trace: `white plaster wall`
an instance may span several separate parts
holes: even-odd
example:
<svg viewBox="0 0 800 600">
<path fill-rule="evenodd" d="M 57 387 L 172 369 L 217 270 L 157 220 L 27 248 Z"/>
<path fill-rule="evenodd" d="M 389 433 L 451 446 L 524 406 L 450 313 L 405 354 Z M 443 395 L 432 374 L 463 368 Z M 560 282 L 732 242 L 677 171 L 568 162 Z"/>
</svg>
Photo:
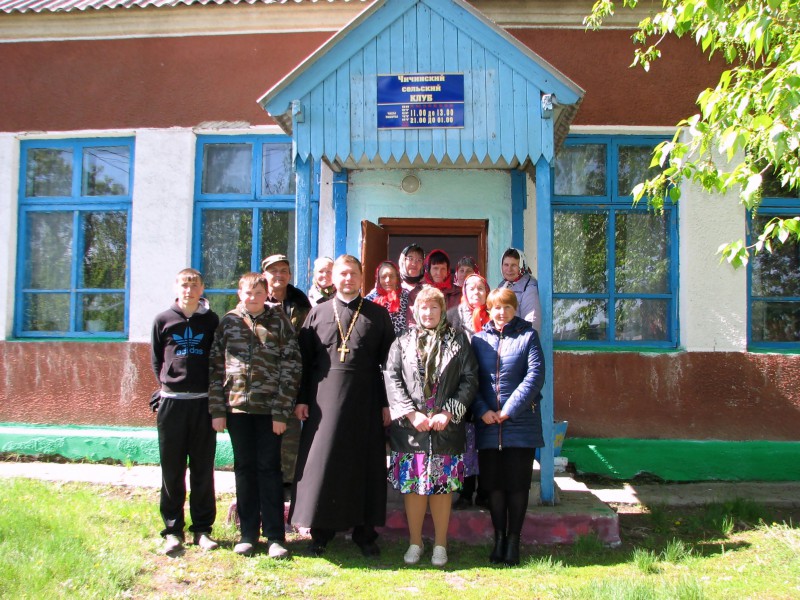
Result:
<svg viewBox="0 0 800 600">
<path fill-rule="evenodd" d="M 333 206 L 333 173 L 327 165 L 322 163 L 320 175 L 320 193 L 319 216 L 318 241 L 318 255 L 334 258 L 335 248 L 335 216 Z M 317 257 L 311 257 L 312 261 Z"/>
<path fill-rule="evenodd" d="M 721 262 L 717 250 L 721 244 L 744 238 L 746 215 L 735 192 L 724 195 L 709 195 L 693 184 L 683 184 L 679 207 L 680 268 L 679 313 L 681 346 L 690 351 L 746 351 L 747 299 L 747 280 L 745 268 L 735 269 L 726 262 Z"/>
<path fill-rule="evenodd" d="M 164 130 L 141 130 L 136 132 L 131 238 L 129 328 L 129 340 L 134 341 L 149 341 L 152 322 L 155 315 L 168 307 L 174 299 L 173 287 L 176 273 L 191 264 L 191 255 L 195 136 L 191 130 L 177 128 Z"/>
<path fill-rule="evenodd" d="M 524 246 L 523 251 L 534 276 L 538 278 L 538 270 L 539 268 L 537 246 L 537 223 L 536 186 L 535 182 L 530 176 L 526 174 L 527 196 L 527 207 L 524 211 L 523 219 L 524 223 L 524 236 L 523 240 Z"/>
<path fill-rule="evenodd" d="M 498 282 L 501 277 L 499 265 L 500 257 L 511 241 L 511 189 L 510 176 L 507 171 L 483 170 L 414 170 L 421 183 L 419 190 L 414 194 L 407 194 L 400 189 L 400 183 L 408 171 L 404 170 L 351 171 L 348 195 L 348 215 L 347 252 L 359 257 L 361 242 L 361 221 L 365 219 L 377 223 L 380 217 L 413 218 L 488 219 L 488 282 Z"/>
<path fill-rule="evenodd" d="M 18 206 L 19 162 L 19 142 L 15 135 L 2 133 L 0 137 L 0 241 L 0 311 L 0 341 L 11 337 L 13 327 L 16 261 Z"/>
</svg>

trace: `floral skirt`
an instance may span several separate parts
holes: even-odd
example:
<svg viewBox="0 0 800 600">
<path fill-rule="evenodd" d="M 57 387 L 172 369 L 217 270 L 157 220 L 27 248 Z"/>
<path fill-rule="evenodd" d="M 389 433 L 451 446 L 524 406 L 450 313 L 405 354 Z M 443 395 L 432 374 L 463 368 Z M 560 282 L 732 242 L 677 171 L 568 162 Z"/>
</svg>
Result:
<svg viewBox="0 0 800 600">
<path fill-rule="evenodd" d="M 463 481 L 465 468 L 463 455 L 440 455 L 424 453 L 403 453 L 392 451 L 388 479 L 394 488 L 405 494 L 413 493 L 421 495 L 447 494 L 461 489 Z"/>
<path fill-rule="evenodd" d="M 475 425 L 472 423 L 465 423 L 466 441 L 466 449 L 464 454 L 465 470 L 465 477 L 474 476 L 479 474 L 478 452 L 476 446 L 476 436 Z"/>
</svg>

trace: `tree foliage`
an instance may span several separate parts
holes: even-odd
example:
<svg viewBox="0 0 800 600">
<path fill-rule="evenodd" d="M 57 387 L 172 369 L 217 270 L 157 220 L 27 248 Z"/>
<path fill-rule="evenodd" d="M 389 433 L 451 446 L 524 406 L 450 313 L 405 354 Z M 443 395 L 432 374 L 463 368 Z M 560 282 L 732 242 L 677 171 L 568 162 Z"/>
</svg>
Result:
<svg viewBox="0 0 800 600">
<path fill-rule="evenodd" d="M 749 212 L 758 210 L 767 182 L 775 182 L 794 196 L 800 195 L 800 0 L 661 0 L 661 9 L 640 21 L 633 38 L 637 46 L 633 65 L 649 70 L 651 63 L 661 56 L 660 44 L 668 36 L 691 36 L 706 55 L 722 55 L 729 66 L 721 75 L 715 88 L 702 91 L 697 101 L 700 112 L 680 122 L 674 138 L 659 145 L 654 151 L 652 165 L 661 167 L 660 174 L 634 187 L 634 201 L 646 198 L 657 210 L 667 198 L 674 202 L 680 198 L 682 181 L 693 181 L 712 194 L 737 189 L 742 204 Z M 741 240 L 720 246 L 719 251 L 728 262 L 737 267 L 746 264 L 751 252 L 772 251 L 773 241 L 785 242 L 791 235 L 800 238 L 800 216 L 770 219 L 760 232 L 754 232 L 750 246 Z M 639 0 L 598 0 L 584 23 L 595 30 L 621 6 L 635 9 Z"/>
</svg>

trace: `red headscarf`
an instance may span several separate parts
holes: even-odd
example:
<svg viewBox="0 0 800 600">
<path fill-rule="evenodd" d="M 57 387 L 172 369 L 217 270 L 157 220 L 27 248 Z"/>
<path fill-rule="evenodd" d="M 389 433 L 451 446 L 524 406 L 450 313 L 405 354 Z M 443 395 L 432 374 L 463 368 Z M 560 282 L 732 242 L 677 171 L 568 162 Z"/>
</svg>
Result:
<svg viewBox="0 0 800 600">
<path fill-rule="evenodd" d="M 467 299 L 467 283 L 470 279 L 475 278 L 479 279 L 483 284 L 488 294 L 490 290 L 487 282 L 484 277 L 476 273 L 474 273 L 467 276 L 463 282 L 461 303 L 472 310 L 473 330 L 476 333 L 482 330 L 483 326 L 490 321 L 490 316 L 485 303 L 479 306 L 472 306 Z"/>
<path fill-rule="evenodd" d="M 449 290 L 453 287 L 452 282 L 452 277 L 450 273 L 450 259 L 446 252 L 440 249 L 434 249 L 427 254 L 424 263 L 424 280 L 425 284 L 436 288 L 443 292 Z M 430 274 L 430 270 L 432 263 L 432 259 L 436 256 L 441 258 L 443 257 L 446 264 L 448 272 L 443 282 L 434 282 Z M 441 263 L 440 259 L 437 264 Z"/>
<path fill-rule="evenodd" d="M 400 310 L 400 296 L 401 292 L 399 286 L 401 281 L 399 268 L 394 262 L 387 260 L 380 263 L 376 270 L 375 277 L 375 289 L 377 296 L 374 300 L 374 302 L 385 307 L 391 314 Z M 380 273 L 383 268 L 389 266 L 394 270 L 397 277 L 397 287 L 393 290 L 387 290 L 383 288 L 380 279 Z"/>
</svg>

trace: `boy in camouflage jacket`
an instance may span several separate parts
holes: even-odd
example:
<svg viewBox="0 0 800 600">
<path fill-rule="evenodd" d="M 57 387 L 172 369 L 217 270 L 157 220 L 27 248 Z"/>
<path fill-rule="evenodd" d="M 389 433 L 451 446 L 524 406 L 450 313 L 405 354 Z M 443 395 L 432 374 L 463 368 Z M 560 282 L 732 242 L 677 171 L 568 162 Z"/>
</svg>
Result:
<svg viewBox="0 0 800 600">
<path fill-rule="evenodd" d="M 281 435 L 286 431 L 286 423 L 295 403 L 302 370 L 299 347 L 294 330 L 281 308 L 266 306 L 267 284 L 260 273 L 247 273 L 240 279 L 238 292 L 240 304 L 221 319 L 210 354 L 209 410 L 215 431 L 221 432 L 228 428 L 233 449 L 238 511 L 241 528 L 241 539 L 233 549 L 236 553 L 248 555 L 254 551 L 261 529 L 268 542 L 268 554 L 274 558 L 284 558 L 289 554 L 284 546 L 285 540 L 283 490 L 281 470 Z"/>
</svg>

